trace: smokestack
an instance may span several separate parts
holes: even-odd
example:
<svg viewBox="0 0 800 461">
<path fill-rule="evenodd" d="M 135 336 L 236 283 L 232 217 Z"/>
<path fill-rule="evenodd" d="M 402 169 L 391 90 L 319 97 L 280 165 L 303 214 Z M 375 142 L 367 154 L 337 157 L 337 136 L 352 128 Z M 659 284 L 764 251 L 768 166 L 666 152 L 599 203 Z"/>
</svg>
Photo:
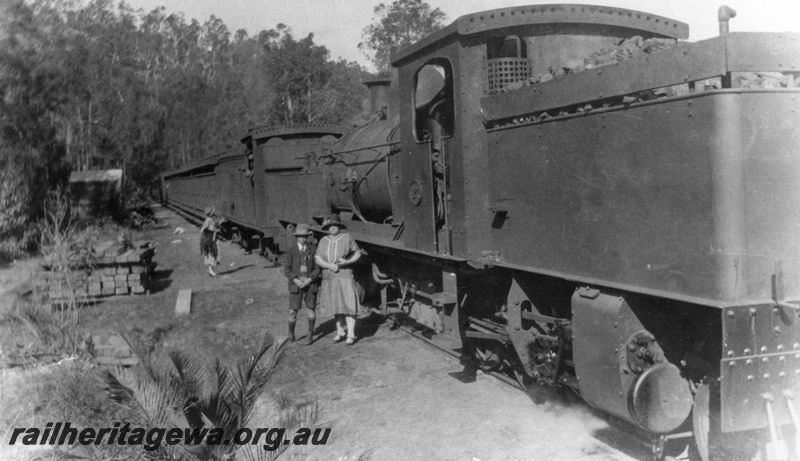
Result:
<svg viewBox="0 0 800 461">
<path fill-rule="evenodd" d="M 374 79 L 366 80 L 362 83 L 369 89 L 370 114 L 375 114 L 379 112 L 383 114 L 381 118 L 384 119 L 388 116 L 390 108 L 390 96 L 389 91 L 391 84 L 391 79 L 385 78 L 376 78 Z"/>
<path fill-rule="evenodd" d="M 725 5 L 718 8 L 719 33 L 721 37 L 729 34 L 729 20 L 736 17 L 736 11 L 729 7 Z"/>
</svg>

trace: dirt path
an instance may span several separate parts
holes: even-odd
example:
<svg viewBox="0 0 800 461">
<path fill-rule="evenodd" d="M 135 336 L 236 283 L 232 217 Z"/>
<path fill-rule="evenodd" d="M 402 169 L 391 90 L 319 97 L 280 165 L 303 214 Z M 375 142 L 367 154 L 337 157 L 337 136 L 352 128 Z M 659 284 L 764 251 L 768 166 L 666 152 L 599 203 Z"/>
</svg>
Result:
<svg viewBox="0 0 800 461">
<path fill-rule="evenodd" d="M 300 460 L 558 460 L 618 460 L 645 459 L 646 453 L 634 445 L 620 432 L 592 414 L 584 405 L 557 402 L 535 405 L 525 394 L 491 377 L 467 373 L 459 361 L 383 323 L 382 318 L 371 316 L 360 320 L 357 333 L 361 340 L 353 347 L 332 343 L 333 320 L 324 318 L 318 327 L 325 334 L 310 347 L 293 344 L 287 350 L 250 426 L 270 427 L 276 424 L 272 410 L 281 403 L 317 399 L 321 408 L 321 419 L 332 431 L 326 446 L 291 447 L 281 459 Z M 286 282 L 279 268 L 268 267 L 266 260 L 255 254 L 247 255 L 237 247 L 223 242 L 221 276 L 212 279 L 203 272 L 198 249 L 198 229 L 167 209 L 159 208 L 156 212 L 166 225 L 141 236 L 156 242 L 157 286 L 151 295 L 112 298 L 84 310 L 83 325 L 90 330 L 111 329 L 153 340 L 168 349 L 179 348 L 206 357 L 219 357 L 227 363 L 256 349 L 263 334 L 284 335 L 286 327 Z M 191 316 L 177 319 L 173 313 L 178 290 L 188 288 L 194 291 Z M 307 334 L 304 321 L 298 322 L 299 337 Z M 626 455 L 611 446 L 622 447 Z M 185 232 L 173 233 L 178 226 Z"/>
</svg>

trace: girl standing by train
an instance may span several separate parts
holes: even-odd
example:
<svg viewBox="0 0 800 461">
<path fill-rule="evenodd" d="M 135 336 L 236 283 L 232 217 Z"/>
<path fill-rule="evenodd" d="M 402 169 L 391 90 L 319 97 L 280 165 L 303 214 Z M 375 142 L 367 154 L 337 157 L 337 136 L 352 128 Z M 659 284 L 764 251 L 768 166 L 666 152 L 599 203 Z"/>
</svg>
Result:
<svg viewBox="0 0 800 461">
<path fill-rule="evenodd" d="M 352 345 L 356 342 L 355 331 L 355 325 L 358 309 L 360 304 L 352 271 L 349 267 L 361 258 L 361 251 L 356 243 L 349 234 L 340 232 L 347 227 L 342 224 L 338 214 L 332 214 L 322 227 L 323 231 L 328 231 L 329 235 L 322 238 L 318 244 L 315 261 L 322 269 L 322 280 L 319 292 L 318 306 L 326 312 L 332 312 L 336 319 L 337 335 L 334 339 L 335 344 L 345 340 L 347 345 Z M 345 323 L 347 332 L 345 337 Z"/>
<path fill-rule="evenodd" d="M 217 242 L 217 234 L 219 230 L 219 224 L 214 221 L 215 211 L 214 206 L 207 206 L 204 211 L 206 217 L 201 229 L 200 248 L 201 254 L 204 259 L 204 263 L 207 267 L 209 276 L 214 277 L 218 276 L 213 269 L 214 265 L 219 265 L 219 254 Z"/>
</svg>

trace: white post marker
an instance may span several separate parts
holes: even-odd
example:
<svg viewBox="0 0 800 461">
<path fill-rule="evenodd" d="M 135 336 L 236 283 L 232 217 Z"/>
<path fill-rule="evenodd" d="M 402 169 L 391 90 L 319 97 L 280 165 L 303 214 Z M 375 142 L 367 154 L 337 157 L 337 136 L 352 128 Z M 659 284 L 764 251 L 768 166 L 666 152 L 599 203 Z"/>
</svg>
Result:
<svg viewBox="0 0 800 461">
<path fill-rule="evenodd" d="M 179 291 L 175 309 L 175 315 L 178 316 L 185 315 L 189 315 L 191 312 L 192 289 L 184 289 Z"/>
</svg>

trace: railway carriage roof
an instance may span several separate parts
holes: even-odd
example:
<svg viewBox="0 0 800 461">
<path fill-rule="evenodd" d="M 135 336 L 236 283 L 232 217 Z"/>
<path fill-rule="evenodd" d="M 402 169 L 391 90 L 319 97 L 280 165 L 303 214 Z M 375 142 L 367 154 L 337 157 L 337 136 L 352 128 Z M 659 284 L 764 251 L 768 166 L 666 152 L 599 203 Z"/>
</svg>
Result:
<svg viewBox="0 0 800 461">
<path fill-rule="evenodd" d="M 351 129 L 343 126 L 332 124 L 302 124 L 300 125 L 264 126 L 253 127 L 249 129 L 247 135 L 242 138 L 241 142 L 246 143 L 251 140 L 272 137 L 278 137 L 294 135 L 313 134 L 324 134 L 341 135 Z"/>
<path fill-rule="evenodd" d="M 258 126 L 249 129 L 247 134 L 240 142 L 245 143 L 251 140 L 273 137 L 280 137 L 298 135 L 329 134 L 339 136 L 351 129 L 340 125 L 330 124 L 300 124 L 296 125 L 268 126 Z M 169 177 L 178 176 L 193 170 L 205 170 L 218 164 L 233 161 L 241 161 L 244 157 L 242 150 L 233 149 L 230 151 L 217 154 L 190 162 L 178 169 L 170 171 L 164 174 L 165 177 Z"/>
<path fill-rule="evenodd" d="M 188 163 L 182 167 L 168 172 L 163 174 L 165 178 L 174 176 L 178 176 L 184 173 L 194 170 L 207 168 L 213 165 L 216 165 L 218 161 L 224 154 L 215 154 L 215 155 L 195 160 Z"/>
<path fill-rule="evenodd" d="M 454 22 L 414 44 L 400 50 L 391 59 L 395 66 L 421 51 L 453 35 L 470 35 L 515 27 L 554 24 L 584 24 L 621 27 L 649 33 L 655 36 L 679 39 L 687 39 L 689 35 L 689 28 L 687 24 L 664 17 L 639 11 L 602 6 L 574 4 L 547 4 L 515 7 L 489 10 L 459 17 Z"/>
</svg>

